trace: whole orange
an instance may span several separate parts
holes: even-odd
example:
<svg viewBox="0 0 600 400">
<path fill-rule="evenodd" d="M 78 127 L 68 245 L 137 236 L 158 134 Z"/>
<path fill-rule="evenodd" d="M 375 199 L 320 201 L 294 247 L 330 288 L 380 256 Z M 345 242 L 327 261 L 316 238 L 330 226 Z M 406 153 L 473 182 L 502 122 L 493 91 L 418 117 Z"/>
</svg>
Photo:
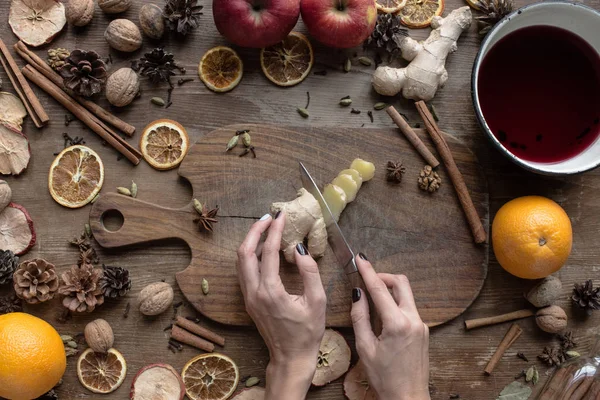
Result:
<svg viewBox="0 0 600 400">
<path fill-rule="evenodd" d="M 570 253 L 572 246 L 572 229 L 570 220 L 563 208 L 553 201 L 547 198 L 539 196 L 525 196 L 510 201 L 501 207 L 494 219 L 492 226 L 492 239 L 495 256 L 502 267 L 511 274 L 524 279 L 536 279 L 543 278 L 559 270 L 565 263 Z"/>
<path fill-rule="evenodd" d="M 11 313 L 0 316 L 0 397 L 16 400 L 28 400 L 37 398 L 53 388 L 63 376 L 66 368 L 66 357 L 63 343 L 57 331 L 49 324 L 41 319 L 26 313 Z"/>
</svg>

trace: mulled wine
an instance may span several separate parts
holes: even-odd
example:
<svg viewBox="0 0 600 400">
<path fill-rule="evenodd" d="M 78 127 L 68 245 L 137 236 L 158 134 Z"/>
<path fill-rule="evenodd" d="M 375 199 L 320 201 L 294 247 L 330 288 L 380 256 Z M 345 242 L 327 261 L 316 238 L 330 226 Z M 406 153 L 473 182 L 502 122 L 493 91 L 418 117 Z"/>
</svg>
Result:
<svg viewBox="0 0 600 400">
<path fill-rule="evenodd" d="M 571 158 L 581 153 L 597 140 L 600 135 L 600 57 L 593 47 L 577 35 L 561 28 L 543 25 L 518 29 L 498 41 L 485 56 L 480 68 L 477 86 L 482 114 L 494 135 L 511 153 L 524 160 L 543 163 L 555 163 Z"/>
</svg>

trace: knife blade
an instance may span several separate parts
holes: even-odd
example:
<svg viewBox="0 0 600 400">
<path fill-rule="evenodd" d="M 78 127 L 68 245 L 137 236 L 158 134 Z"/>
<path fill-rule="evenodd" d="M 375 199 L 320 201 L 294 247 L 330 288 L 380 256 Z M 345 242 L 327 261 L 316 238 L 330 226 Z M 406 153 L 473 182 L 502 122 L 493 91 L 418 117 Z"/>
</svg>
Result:
<svg viewBox="0 0 600 400">
<path fill-rule="evenodd" d="M 316 183 L 304 165 L 300 161 L 300 166 L 301 178 L 303 186 L 308 192 L 312 194 L 319 203 L 324 217 L 328 238 L 328 242 L 334 253 L 339 263 L 343 268 L 347 275 L 349 275 L 358 271 L 355 260 L 355 255 L 335 219 L 329 207 Z"/>
</svg>

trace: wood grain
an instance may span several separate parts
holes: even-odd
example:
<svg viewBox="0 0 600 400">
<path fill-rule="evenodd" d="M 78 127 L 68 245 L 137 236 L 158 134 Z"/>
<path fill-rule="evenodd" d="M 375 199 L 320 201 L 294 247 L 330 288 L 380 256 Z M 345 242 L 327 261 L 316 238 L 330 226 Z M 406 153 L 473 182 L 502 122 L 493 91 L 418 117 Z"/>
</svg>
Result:
<svg viewBox="0 0 600 400">
<path fill-rule="evenodd" d="M 433 195 L 419 190 L 416 182 L 423 162 L 410 144 L 393 129 L 289 129 L 250 124 L 225 127 L 207 134 L 191 148 L 178 173 L 191 183 L 195 197 L 210 208 L 218 204 L 220 216 L 214 234 L 200 233 L 192 221 L 198 216 L 191 205 L 175 210 L 153 206 L 142 201 L 115 194 L 102 195 L 91 208 L 90 223 L 94 236 L 100 245 L 112 248 L 170 238 L 182 239 L 190 246 L 192 257 L 190 267 L 176 274 L 177 281 L 186 298 L 202 314 L 218 322 L 233 325 L 253 325 L 246 312 L 235 269 L 237 248 L 246 235 L 250 225 L 267 212 L 271 202 L 292 200 L 300 186 L 298 162 L 303 162 L 321 186 L 330 181 L 357 156 L 376 161 L 376 178 L 364 184 L 356 200 L 347 207 L 339 222 L 352 246 L 369 256 L 379 272 L 402 273 L 408 276 L 423 320 L 431 326 L 439 325 L 460 315 L 477 297 L 487 273 L 487 246 L 474 246 L 458 200 L 445 172 L 440 172 L 446 183 Z M 318 263 L 328 298 L 327 325 L 337 327 L 350 327 L 351 285 L 330 249 Z M 463 144 L 449 136 L 453 154 L 465 176 L 478 211 L 487 226 L 488 204 L 487 185 L 474 156 Z M 226 153 L 224 147 L 237 130 L 249 129 L 259 158 L 239 157 L 242 151 L 239 147 Z M 401 159 L 408 167 L 403 184 L 386 183 L 385 164 L 386 159 Z M 283 282 L 290 292 L 301 292 L 301 279 L 294 265 L 284 264 L 280 269 Z M 101 216 L 114 209 L 123 215 L 124 225 L 115 233 L 104 228 Z M 199 289 L 202 279 L 208 279 L 212 291 L 206 297 Z M 426 136 L 419 130 L 422 140 Z"/>
<path fill-rule="evenodd" d="M 171 108 L 157 108 L 148 101 L 155 96 L 166 98 L 167 85 L 152 85 L 142 78 L 142 96 L 124 109 L 111 108 L 103 96 L 93 100 L 136 127 L 138 132 L 129 141 L 136 146 L 141 130 L 156 118 L 172 118 L 184 124 L 193 143 L 212 130 L 228 124 L 268 123 L 282 126 L 356 128 L 364 127 L 394 130 L 395 126 L 384 111 L 374 111 L 374 123 L 365 114 L 376 102 L 385 101 L 407 116 L 410 125 L 423 124 L 412 103 L 401 98 L 381 98 L 371 90 L 370 79 L 374 69 L 360 65 L 354 56 L 364 53 L 360 48 L 344 51 L 329 49 L 311 40 L 315 51 L 315 71 L 327 70 L 327 76 L 311 75 L 299 86 L 284 89 L 273 86 L 261 73 L 258 50 L 235 48 L 244 61 L 245 71 L 241 84 L 230 93 L 218 95 L 209 91 L 197 79 L 195 71 L 202 54 L 212 46 L 229 44 L 218 33 L 212 21 L 211 1 L 202 1 L 205 7 L 200 27 L 183 40 L 167 34 L 161 42 L 145 40 L 141 50 L 130 55 L 110 51 L 103 37 L 108 22 L 115 17 L 104 15 L 97 6 L 91 24 L 84 28 L 67 27 L 50 45 L 33 50 L 44 59 L 48 48 L 59 48 L 95 50 L 104 56 L 112 53 L 111 71 L 130 65 L 130 61 L 159 44 L 164 45 L 196 81 L 175 88 Z M 511 162 L 491 146 L 476 122 L 472 106 L 470 83 L 472 64 L 481 41 L 474 25 L 459 38 L 457 51 L 449 56 L 446 65 L 450 79 L 433 100 L 441 129 L 462 140 L 476 155 L 487 178 L 490 196 L 490 222 L 501 204 L 521 195 L 543 195 L 557 201 L 571 217 L 574 235 L 574 246 L 568 262 L 556 275 L 564 282 L 559 303 L 569 315 L 569 327 L 579 339 L 578 352 L 587 353 L 600 324 L 600 312 L 587 319 L 571 307 L 569 297 L 573 283 L 597 277 L 600 270 L 600 249 L 598 238 L 600 227 L 600 169 L 568 178 L 543 177 L 525 171 Z M 175 171 L 157 172 L 143 162 L 135 168 L 125 160 L 117 161 L 118 154 L 77 121 L 64 125 L 65 109 L 36 87 L 32 87 L 51 119 L 47 127 L 38 131 L 27 117 L 23 123 L 31 145 L 32 157 L 28 168 L 20 177 L 4 177 L 11 185 L 14 200 L 27 208 L 35 223 L 39 243 L 23 259 L 42 257 L 54 263 L 60 274 L 77 261 L 77 252 L 67 241 L 80 233 L 89 216 L 89 207 L 76 210 L 65 209 L 52 200 L 47 189 L 47 173 L 55 153 L 63 148 L 62 132 L 81 137 L 102 157 L 107 171 L 102 194 L 114 192 L 117 186 L 129 186 L 133 179 L 139 186 L 138 198 L 149 203 L 175 208 L 185 207 L 192 198 L 191 188 Z M 505 354 L 491 377 L 484 377 L 481 372 L 508 328 L 508 323 L 465 332 L 463 320 L 505 313 L 528 307 L 522 295 L 533 283 L 510 276 L 497 264 L 490 245 L 488 276 L 479 297 L 463 316 L 431 330 L 430 357 L 432 400 L 447 400 L 452 393 L 469 400 L 494 400 L 503 388 L 522 370 L 535 363 L 540 371 L 540 383 L 534 387 L 534 399 L 553 370 L 536 361 L 544 346 L 558 346 L 555 337 L 539 331 L 533 319 L 519 321 L 524 332 L 514 347 Z M 128 372 L 124 385 L 115 392 L 101 397 L 108 400 L 127 398 L 133 377 L 140 368 L 155 361 L 169 363 L 179 370 L 199 351 L 186 346 L 182 352 L 174 354 L 167 350 L 167 336 L 163 329 L 171 323 L 173 312 L 168 312 L 155 318 L 144 318 L 136 309 L 136 297 L 144 285 L 164 279 L 175 287 L 176 302 L 183 300 L 174 276 L 190 264 L 190 249 L 182 240 L 169 240 L 147 245 L 111 250 L 97 248 L 103 263 L 129 268 L 133 281 L 133 289 L 125 298 L 108 302 L 91 314 L 77 315 L 64 323 L 58 320 L 61 310 L 59 299 L 43 305 L 26 307 L 26 311 L 44 318 L 65 334 L 77 334 L 94 318 L 103 318 L 110 322 L 115 331 L 115 345 L 127 358 Z M 221 351 L 236 360 L 242 376 L 258 376 L 263 386 L 268 352 L 258 332 L 253 328 L 225 326 L 203 318 L 201 324 L 225 337 L 226 345 Z M 98 398 L 81 386 L 76 375 L 74 358 L 70 358 L 63 383 L 57 390 L 60 399 Z M 343 398 L 342 380 L 338 380 L 324 387 L 312 389 L 306 397 L 310 400 L 339 400 Z M 9 48 L 17 41 L 6 21 L 11 1 L 0 1 L 0 14 L 6 23 L 0 24 L 0 36 Z M 356 116 L 338 105 L 339 99 L 351 94 L 354 107 L 363 112 Z M 143 2 L 134 1 L 130 10 L 117 16 L 136 21 Z M 294 109 L 306 105 L 307 90 L 311 95 L 309 120 L 302 119 Z M 462 0 L 447 0 L 444 15 L 466 3 Z M 353 350 L 353 364 L 356 360 L 352 329 L 341 329 Z M 430 29 L 410 30 L 411 38 L 426 39 Z M 177 311 L 182 315 L 197 315 L 191 305 L 186 303 Z M 5 71 L 0 70 L 4 90 L 13 92 Z M 352 59 L 352 70 L 345 74 L 341 67 L 348 56 Z M 584 4 L 600 9 L 600 0 L 583 0 Z M 122 318 L 123 311 L 128 301 L 132 304 L 129 318 Z M 515 356 L 519 350 L 531 360 L 527 363 Z M 307 33 L 301 20 L 295 29 Z M 517 7 L 533 1 L 516 0 Z M 0 286 L 0 293 L 7 293 L 10 288 Z M 162 7 L 163 0 L 149 0 Z M 18 65 L 24 66 L 19 57 L 14 57 Z"/>
</svg>

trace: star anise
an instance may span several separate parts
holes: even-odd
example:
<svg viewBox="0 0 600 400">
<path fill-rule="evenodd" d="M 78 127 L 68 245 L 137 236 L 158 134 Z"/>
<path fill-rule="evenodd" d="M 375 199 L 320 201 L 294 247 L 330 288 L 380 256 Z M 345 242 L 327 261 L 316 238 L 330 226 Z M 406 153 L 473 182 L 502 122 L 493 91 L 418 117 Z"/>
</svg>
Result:
<svg viewBox="0 0 600 400">
<path fill-rule="evenodd" d="M 590 313 L 594 310 L 600 309 L 600 287 L 593 288 L 593 280 L 588 280 L 582 284 L 575 284 L 573 289 L 572 300 L 576 305 Z"/>
<path fill-rule="evenodd" d="M 22 311 L 22 300 L 14 294 L 10 294 L 8 295 L 0 297 L 0 315 L 14 312 L 18 312 Z"/>
<path fill-rule="evenodd" d="M 563 351 L 566 351 L 573 348 L 577 347 L 577 343 L 575 341 L 573 337 L 573 333 L 574 332 L 570 331 L 564 334 L 559 334 L 558 337 L 561 342 L 561 347 Z"/>
<path fill-rule="evenodd" d="M 146 54 L 138 60 L 132 62 L 132 69 L 133 69 L 143 76 L 147 76 L 152 83 L 156 84 L 162 82 L 166 82 L 170 83 L 170 77 L 175 75 L 174 69 L 181 69 L 175 62 L 173 54 L 166 52 L 163 48 L 159 47 Z"/>
<path fill-rule="evenodd" d="M 403 174 L 406 172 L 406 168 L 403 166 L 402 162 L 398 162 L 388 161 L 387 166 L 387 172 L 386 177 L 389 182 L 401 183 Z"/>
<path fill-rule="evenodd" d="M 199 229 L 211 232 L 213 231 L 213 224 L 219 221 L 215 218 L 219 210 L 219 206 L 209 211 L 205 204 L 200 207 L 197 207 L 196 210 L 199 214 L 198 218 L 194 220 L 194 223 L 197 223 Z"/>
<path fill-rule="evenodd" d="M 558 366 L 566 361 L 566 357 L 563 351 L 557 348 L 553 348 L 545 347 L 542 354 L 538 355 L 538 359 L 545 363 L 549 366 L 554 366 L 554 365 Z"/>
<path fill-rule="evenodd" d="M 185 35 L 191 30 L 199 26 L 199 20 L 202 13 L 203 6 L 198 4 L 198 0 L 167 0 L 166 4 L 163 11 L 163 17 L 165 18 L 167 26 L 171 31 L 176 31 L 180 34 Z"/>
</svg>

